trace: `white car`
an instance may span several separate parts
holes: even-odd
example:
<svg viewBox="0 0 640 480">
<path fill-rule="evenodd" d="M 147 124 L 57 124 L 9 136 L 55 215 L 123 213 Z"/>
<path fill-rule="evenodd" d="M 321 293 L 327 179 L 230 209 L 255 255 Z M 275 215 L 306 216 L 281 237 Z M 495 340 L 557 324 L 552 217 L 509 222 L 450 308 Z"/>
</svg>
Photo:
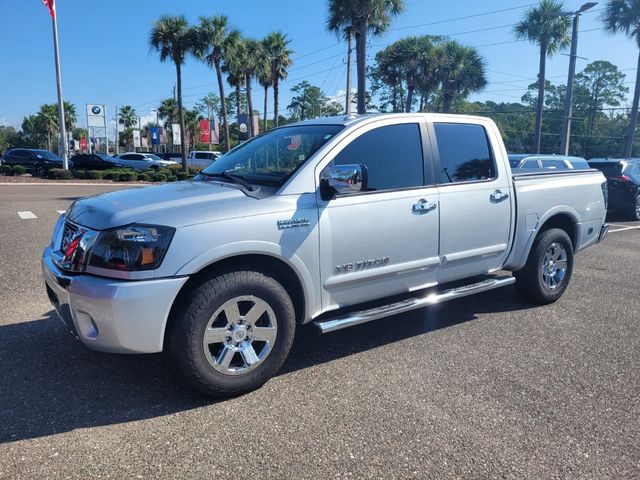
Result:
<svg viewBox="0 0 640 480">
<path fill-rule="evenodd" d="M 188 162 L 189 166 L 205 168 L 212 164 L 215 161 L 222 156 L 222 153 L 218 151 L 191 151 L 188 157 Z"/>
<path fill-rule="evenodd" d="M 171 166 L 172 165 L 177 165 L 177 162 L 164 160 L 155 154 L 149 153 L 128 152 L 116 157 L 117 161 L 125 166 L 137 170 L 158 169 Z"/>
</svg>

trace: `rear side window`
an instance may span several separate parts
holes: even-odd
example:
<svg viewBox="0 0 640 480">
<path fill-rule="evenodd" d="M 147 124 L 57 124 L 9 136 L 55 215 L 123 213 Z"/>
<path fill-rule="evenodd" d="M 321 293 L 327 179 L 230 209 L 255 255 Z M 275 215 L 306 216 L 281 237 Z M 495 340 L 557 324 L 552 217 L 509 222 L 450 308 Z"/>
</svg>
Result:
<svg viewBox="0 0 640 480">
<path fill-rule="evenodd" d="M 602 171 L 605 177 L 616 177 L 622 175 L 622 164 L 614 162 L 595 162 L 590 164 L 592 167 Z"/>
<path fill-rule="evenodd" d="M 481 125 L 444 123 L 434 123 L 434 127 L 439 154 L 440 163 L 438 175 L 438 182 L 442 184 L 488 180 L 496 177 L 495 163 L 490 148 L 485 129 Z"/>
<path fill-rule="evenodd" d="M 542 160 L 542 168 L 546 169 L 561 170 L 566 170 L 567 168 L 565 164 L 562 160 Z"/>
<path fill-rule="evenodd" d="M 205 153 L 199 153 L 201 152 L 197 153 L 196 152 L 195 157 L 197 159 L 210 159 L 209 154 Z"/>
<path fill-rule="evenodd" d="M 368 179 L 368 189 L 372 191 L 417 187 L 424 185 L 424 170 L 422 145 L 419 124 L 411 123 L 380 127 L 363 134 L 346 146 L 334 159 L 334 165 L 357 164 L 363 164 L 367 167 Z"/>
<path fill-rule="evenodd" d="M 525 162 L 521 168 L 528 169 L 537 169 L 538 167 L 538 161 L 536 160 L 529 160 Z"/>
</svg>

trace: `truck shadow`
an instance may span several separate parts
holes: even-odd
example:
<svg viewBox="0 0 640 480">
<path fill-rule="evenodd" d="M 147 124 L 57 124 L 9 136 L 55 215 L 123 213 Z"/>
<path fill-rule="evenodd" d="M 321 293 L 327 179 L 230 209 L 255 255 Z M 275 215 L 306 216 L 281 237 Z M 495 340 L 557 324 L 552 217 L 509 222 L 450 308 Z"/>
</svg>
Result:
<svg viewBox="0 0 640 480">
<path fill-rule="evenodd" d="M 92 352 L 84 348 L 66 331 L 53 310 L 37 320 L 0 326 L 0 364 L 3 372 L 0 378 L 0 443 L 47 436 L 72 430 L 153 418 L 214 404 L 218 401 L 203 397 L 183 383 L 171 369 L 164 355 L 114 355 Z M 281 371 L 282 375 L 408 338 L 476 319 L 476 314 L 486 312 L 503 312 L 529 308 L 518 300 L 512 288 L 503 288 L 498 293 L 488 292 L 468 299 L 464 302 L 454 302 L 354 327 L 343 332 L 320 335 L 314 326 L 299 327 L 291 354 Z M 400 321 L 403 328 L 390 328 Z"/>
</svg>

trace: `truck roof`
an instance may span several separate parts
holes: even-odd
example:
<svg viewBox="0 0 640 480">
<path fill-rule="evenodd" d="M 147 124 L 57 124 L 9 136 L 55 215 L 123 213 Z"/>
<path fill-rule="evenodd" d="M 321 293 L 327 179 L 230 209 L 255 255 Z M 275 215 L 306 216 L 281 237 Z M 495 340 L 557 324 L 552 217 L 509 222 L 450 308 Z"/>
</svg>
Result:
<svg viewBox="0 0 640 480">
<path fill-rule="evenodd" d="M 440 120 L 442 121 L 455 119 L 461 121 L 467 120 L 472 121 L 482 119 L 486 121 L 487 117 L 455 114 L 433 113 L 368 113 L 366 114 L 357 114 L 333 116 L 329 117 L 324 117 L 292 123 L 284 126 L 295 125 L 338 125 L 349 126 L 370 121 L 381 118 L 409 118 L 422 119 L 426 118 L 433 121 Z"/>
</svg>

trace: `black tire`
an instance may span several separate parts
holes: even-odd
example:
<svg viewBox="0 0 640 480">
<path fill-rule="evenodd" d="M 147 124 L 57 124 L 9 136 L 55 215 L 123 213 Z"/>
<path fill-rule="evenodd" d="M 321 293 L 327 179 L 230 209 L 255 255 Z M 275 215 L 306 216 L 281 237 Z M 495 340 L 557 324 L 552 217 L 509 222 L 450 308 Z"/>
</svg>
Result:
<svg viewBox="0 0 640 480">
<path fill-rule="evenodd" d="M 32 176 L 37 177 L 44 177 L 46 172 L 45 172 L 44 168 L 40 165 L 35 165 L 33 168 L 32 172 Z"/>
<path fill-rule="evenodd" d="M 635 197 L 635 202 L 630 206 L 629 211 L 629 218 L 634 221 L 640 221 L 640 188 L 636 193 Z"/>
<path fill-rule="evenodd" d="M 517 280 L 516 287 L 519 293 L 530 301 L 539 304 L 548 304 L 556 302 L 563 294 L 568 286 L 572 275 L 574 257 L 572 240 L 563 229 L 552 228 L 539 233 L 535 240 L 524 268 L 514 273 Z M 545 257 L 554 244 L 560 245 L 564 250 L 566 257 L 566 269 L 555 287 L 549 287 L 545 281 L 546 270 L 544 269 Z"/>
<path fill-rule="evenodd" d="M 228 397 L 245 393 L 258 388 L 275 375 L 286 359 L 292 346 L 296 326 L 294 306 L 286 290 L 274 279 L 260 272 L 252 271 L 232 271 L 220 274 L 196 286 L 183 300 L 169 334 L 169 352 L 172 360 L 188 383 L 206 395 L 217 397 Z M 269 352 L 259 364 L 245 373 L 232 375 L 223 373 L 217 370 L 207 357 L 203 344 L 204 336 L 213 315 L 228 302 L 244 296 L 253 296 L 266 302 L 275 316 L 277 334 Z M 234 357 L 244 362 L 244 355 Z"/>
</svg>

